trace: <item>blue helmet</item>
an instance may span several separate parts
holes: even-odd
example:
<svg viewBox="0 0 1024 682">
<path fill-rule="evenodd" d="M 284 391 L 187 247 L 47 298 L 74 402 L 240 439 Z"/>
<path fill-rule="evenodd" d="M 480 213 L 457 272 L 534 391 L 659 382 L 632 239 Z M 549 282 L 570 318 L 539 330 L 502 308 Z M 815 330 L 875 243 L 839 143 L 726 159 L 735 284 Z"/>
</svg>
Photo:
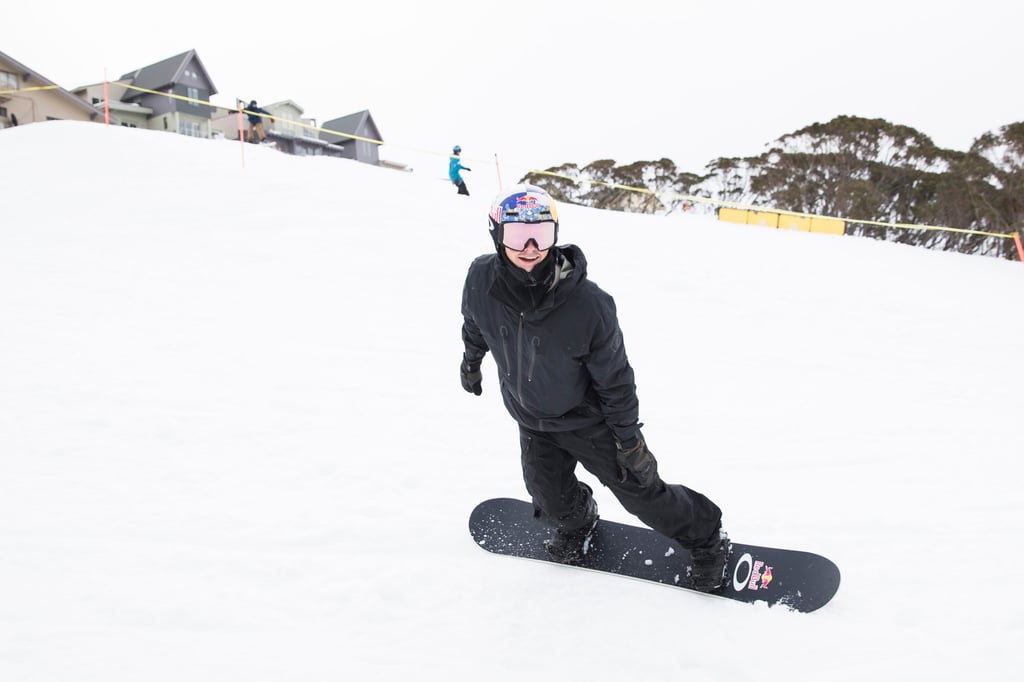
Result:
<svg viewBox="0 0 1024 682">
<path fill-rule="evenodd" d="M 455 145 L 452 150 L 454 154 L 455 153 L 460 153 L 461 151 L 461 146 L 457 145 Z"/>
</svg>

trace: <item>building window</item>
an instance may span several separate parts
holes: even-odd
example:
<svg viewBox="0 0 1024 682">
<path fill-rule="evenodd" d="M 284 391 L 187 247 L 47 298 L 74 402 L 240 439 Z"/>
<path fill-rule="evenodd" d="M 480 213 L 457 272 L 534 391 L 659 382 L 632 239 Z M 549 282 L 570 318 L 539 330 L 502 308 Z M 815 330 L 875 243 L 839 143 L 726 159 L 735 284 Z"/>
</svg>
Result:
<svg viewBox="0 0 1024 682">
<path fill-rule="evenodd" d="M 0 91 L 11 90 L 19 90 L 19 80 L 16 74 L 5 71 L 0 71 Z"/>
<path fill-rule="evenodd" d="M 191 105 L 197 107 L 199 106 L 199 92 L 198 88 L 192 87 L 187 87 L 187 96 Z"/>
<path fill-rule="evenodd" d="M 181 119 L 179 122 L 178 133 L 184 135 L 196 137 L 203 137 L 201 122 L 193 120 Z"/>
</svg>

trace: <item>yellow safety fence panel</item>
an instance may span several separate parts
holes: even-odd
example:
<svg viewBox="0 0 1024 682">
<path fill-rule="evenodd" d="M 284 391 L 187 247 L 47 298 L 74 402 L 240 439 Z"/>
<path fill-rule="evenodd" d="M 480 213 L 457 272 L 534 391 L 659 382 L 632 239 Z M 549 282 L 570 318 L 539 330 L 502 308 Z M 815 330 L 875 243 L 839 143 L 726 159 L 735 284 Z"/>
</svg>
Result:
<svg viewBox="0 0 1024 682">
<path fill-rule="evenodd" d="M 778 225 L 779 229 L 808 232 L 812 231 L 812 221 L 811 217 L 802 215 L 791 215 L 787 214 L 779 216 Z"/>
<path fill-rule="evenodd" d="M 747 224 L 749 211 L 725 207 L 723 207 L 718 210 L 718 217 L 720 221 L 725 221 L 743 224 Z"/>
<path fill-rule="evenodd" d="M 845 222 L 839 219 L 816 216 L 810 216 L 810 231 L 813 232 L 840 235 L 845 234 Z"/>
<path fill-rule="evenodd" d="M 779 214 L 774 212 L 748 211 L 748 224 L 759 225 L 767 227 L 779 227 Z"/>
</svg>

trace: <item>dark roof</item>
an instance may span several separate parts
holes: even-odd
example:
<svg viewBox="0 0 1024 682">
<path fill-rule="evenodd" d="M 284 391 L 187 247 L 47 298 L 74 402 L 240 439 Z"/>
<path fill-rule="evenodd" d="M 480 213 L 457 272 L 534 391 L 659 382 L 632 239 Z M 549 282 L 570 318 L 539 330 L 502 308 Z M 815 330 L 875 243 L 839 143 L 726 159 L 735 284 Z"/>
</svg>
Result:
<svg viewBox="0 0 1024 682">
<path fill-rule="evenodd" d="M 354 135 L 382 142 L 380 133 L 368 109 L 364 110 L 325 122 L 320 128 L 341 133 L 350 136 Z M 320 138 L 335 142 L 340 142 L 352 138 L 342 136 L 332 135 L 328 133 L 321 132 Z"/>
<path fill-rule="evenodd" d="M 149 90 L 161 90 L 180 81 L 185 68 L 194 62 L 201 71 L 210 87 L 210 95 L 218 92 L 194 49 L 188 51 L 161 61 L 124 74 L 120 80 L 131 80 L 131 85 Z M 130 99 L 136 97 L 144 93 L 131 90 L 125 94 L 124 99 Z"/>
</svg>

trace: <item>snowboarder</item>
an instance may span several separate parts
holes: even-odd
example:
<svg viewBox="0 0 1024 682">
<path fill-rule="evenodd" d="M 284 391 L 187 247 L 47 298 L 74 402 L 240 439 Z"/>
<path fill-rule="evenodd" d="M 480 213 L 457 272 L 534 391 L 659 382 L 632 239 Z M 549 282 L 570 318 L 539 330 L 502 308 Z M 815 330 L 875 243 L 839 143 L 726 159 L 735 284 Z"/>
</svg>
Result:
<svg viewBox="0 0 1024 682">
<path fill-rule="evenodd" d="M 270 115 L 268 111 L 259 107 L 256 100 L 251 100 L 244 110 L 247 116 L 249 122 L 248 139 L 249 143 L 256 143 L 258 136 L 260 144 L 266 140 L 266 134 L 262 115 Z"/>
<path fill-rule="evenodd" d="M 489 228 L 496 252 L 477 257 L 469 267 L 462 298 L 464 353 L 460 369 L 462 388 L 478 396 L 482 393 L 481 361 L 489 350 L 497 367 L 500 390 L 506 408 L 519 425 L 523 478 L 538 515 L 555 527 L 545 547 L 555 560 L 576 564 L 586 552 L 599 513 L 590 487 L 576 479 L 575 470 L 578 463 L 609 488 L 625 509 L 656 531 L 681 543 L 692 555 L 689 579 L 693 588 L 711 592 L 721 585 L 730 543 L 721 526 L 721 509 L 704 495 L 678 484 L 667 484 L 659 477 L 656 460 L 642 437 L 633 370 L 627 359 L 613 298 L 587 278 L 587 262 L 581 249 L 572 243 L 556 247 L 559 224 L 556 205 L 543 188 L 519 184 L 496 197 L 490 209 Z"/>
<path fill-rule="evenodd" d="M 468 190 L 460 172 L 462 170 L 471 171 L 472 169 L 462 165 L 460 157 L 461 149 L 460 145 L 455 145 L 452 150 L 452 154 L 450 158 L 449 171 L 449 175 L 451 182 L 458 188 L 458 194 L 469 196 Z"/>
</svg>

